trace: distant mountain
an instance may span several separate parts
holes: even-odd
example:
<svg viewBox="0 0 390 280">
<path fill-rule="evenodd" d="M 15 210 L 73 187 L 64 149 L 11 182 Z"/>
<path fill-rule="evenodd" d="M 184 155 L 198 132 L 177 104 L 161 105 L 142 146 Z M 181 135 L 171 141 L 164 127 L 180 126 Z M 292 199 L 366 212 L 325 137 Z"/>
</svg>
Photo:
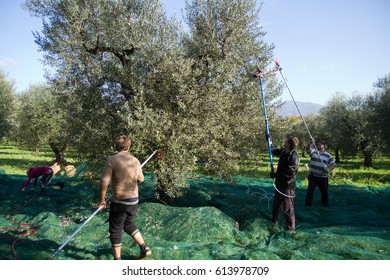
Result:
<svg viewBox="0 0 390 280">
<path fill-rule="evenodd" d="M 320 109 L 323 107 L 321 104 L 319 104 L 308 102 L 304 102 L 296 101 L 298 107 L 301 114 L 305 116 L 311 114 L 318 114 Z M 299 115 L 299 113 L 293 101 L 289 100 L 284 103 L 280 109 L 279 114 L 282 116 L 292 116 Z"/>
</svg>

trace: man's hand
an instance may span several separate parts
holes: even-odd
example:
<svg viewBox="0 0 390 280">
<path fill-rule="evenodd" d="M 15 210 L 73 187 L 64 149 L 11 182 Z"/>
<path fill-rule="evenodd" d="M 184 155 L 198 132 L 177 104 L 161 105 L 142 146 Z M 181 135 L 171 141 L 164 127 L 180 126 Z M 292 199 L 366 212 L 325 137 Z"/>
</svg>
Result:
<svg viewBox="0 0 390 280">
<path fill-rule="evenodd" d="M 106 207 L 106 201 L 102 201 L 104 202 L 100 202 L 98 205 L 98 210 L 100 208 L 101 211 L 105 209 Z"/>
</svg>

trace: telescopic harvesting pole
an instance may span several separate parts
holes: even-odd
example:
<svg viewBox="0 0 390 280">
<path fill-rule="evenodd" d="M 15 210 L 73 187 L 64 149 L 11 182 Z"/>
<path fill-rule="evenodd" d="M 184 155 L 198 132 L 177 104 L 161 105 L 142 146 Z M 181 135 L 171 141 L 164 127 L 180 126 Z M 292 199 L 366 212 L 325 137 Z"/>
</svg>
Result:
<svg viewBox="0 0 390 280">
<path fill-rule="evenodd" d="M 324 171 L 327 171 L 328 169 L 324 162 L 323 161 L 319 151 L 317 147 L 314 139 L 311 134 L 307 124 L 299 108 L 291 91 L 286 79 L 285 78 L 282 72 L 282 69 L 278 61 L 276 59 L 274 60 L 275 64 L 275 71 L 279 71 L 285 84 L 296 107 L 299 114 L 304 124 L 309 135 L 311 141 L 317 154 L 318 154 L 319 158 L 320 159 L 324 169 Z"/>
<path fill-rule="evenodd" d="M 254 75 L 255 78 L 259 78 L 260 87 L 264 112 L 265 123 L 266 129 L 266 136 L 269 154 L 270 160 L 270 166 L 271 170 L 270 174 L 273 179 L 273 186 L 276 191 L 285 197 L 294 198 L 295 196 L 296 195 L 292 196 L 287 195 L 282 192 L 277 188 L 275 182 L 275 178 L 271 175 L 274 175 L 273 155 L 272 154 L 272 142 L 269 127 L 268 117 L 267 115 L 265 98 L 262 81 L 262 72 L 258 65 L 258 73 Z"/>
<path fill-rule="evenodd" d="M 51 257 L 52 260 L 56 254 L 61 251 L 72 238 L 88 223 L 94 216 L 102 210 L 102 206 L 101 206 L 85 221 L 84 221 L 82 225 L 66 240 L 56 251 Z M 141 168 L 150 160 L 157 151 L 156 149 L 141 165 Z M 111 199 L 112 195 L 111 195 L 105 200 L 109 201 Z"/>
<path fill-rule="evenodd" d="M 269 154 L 270 162 L 271 173 L 274 173 L 273 157 L 272 152 L 272 143 L 269 126 L 268 118 L 266 108 L 265 97 L 263 88 L 262 77 L 262 72 L 258 66 L 258 73 L 254 76 L 259 78 L 260 91 L 261 93 L 263 108 L 265 121 L 266 137 L 267 141 L 268 149 Z"/>
</svg>

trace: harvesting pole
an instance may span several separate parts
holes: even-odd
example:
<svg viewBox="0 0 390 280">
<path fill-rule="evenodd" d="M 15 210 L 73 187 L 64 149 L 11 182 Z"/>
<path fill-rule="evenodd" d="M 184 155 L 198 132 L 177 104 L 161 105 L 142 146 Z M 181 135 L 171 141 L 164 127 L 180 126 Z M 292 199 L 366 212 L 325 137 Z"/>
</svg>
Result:
<svg viewBox="0 0 390 280">
<path fill-rule="evenodd" d="M 257 67 L 258 69 L 258 73 L 254 75 L 255 78 L 259 78 L 260 89 L 261 93 L 263 107 L 265 123 L 266 131 L 266 136 L 269 154 L 270 162 L 270 167 L 271 171 L 270 172 L 271 178 L 273 178 L 273 186 L 276 191 L 286 197 L 293 198 L 296 196 L 290 196 L 282 192 L 276 187 L 274 175 L 273 155 L 272 154 L 272 141 L 269 128 L 268 116 L 267 115 L 265 97 L 263 88 L 262 77 L 262 72 L 259 67 L 258 65 Z"/>
<path fill-rule="evenodd" d="M 323 166 L 325 172 L 329 171 L 328 170 L 328 169 L 325 163 L 324 163 L 316 145 L 315 141 L 311 134 L 307 124 L 299 108 L 291 91 L 286 79 L 285 78 L 282 72 L 282 69 L 278 61 L 276 59 L 274 60 L 275 64 L 275 71 L 279 71 L 286 86 L 294 103 L 297 110 L 305 126 L 315 150 L 318 155 L 321 162 Z"/>
<path fill-rule="evenodd" d="M 259 82 L 261 95 L 263 108 L 265 123 L 265 134 L 266 136 L 268 149 L 270 161 L 270 165 L 271 173 L 274 173 L 273 157 L 272 152 L 272 141 L 270 132 L 268 119 L 266 107 L 265 97 L 263 87 L 262 76 L 262 72 L 259 67 L 260 66 L 257 66 L 258 70 L 258 73 L 254 76 L 257 78 L 259 78 Z"/>
<path fill-rule="evenodd" d="M 70 240 L 86 225 L 95 215 L 101 211 L 103 206 L 101 206 L 97 209 L 96 209 L 94 213 L 85 221 L 83 223 L 65 242 L 61 245 L 51 257 L 50 259 L 53 259 L 56 254 L 61 251 Z M 156 149 L 141 165 L 141 168 L 150 160 L 157 151 Z M 111 199 L 112 195 L 111 195 L 105 200 L 109 201 Z"/>
</svg>

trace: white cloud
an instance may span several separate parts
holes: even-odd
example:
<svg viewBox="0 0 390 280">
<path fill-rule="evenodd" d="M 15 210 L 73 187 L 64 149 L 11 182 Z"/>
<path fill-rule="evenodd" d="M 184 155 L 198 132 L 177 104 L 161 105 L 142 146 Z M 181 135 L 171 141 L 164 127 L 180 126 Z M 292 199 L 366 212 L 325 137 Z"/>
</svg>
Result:
<svg viewBox="0 0 390 280">
<path fill-rule="evenodd" d="M 17 64 L 16 61 L 10 58 L 0 58 L 0 67 L 4 67 L 13 66 Z"/>
<path fill-rule="evenodd" d="M 301 64 L 300 66 L 299 64 L 296 68 L 297 72 L 304 73 L 308 71 L 310 67 L 308 64 Z"/>
<path fill-rule="evenodd" d="M 321 68 L 328 70 L 328 69 L 332 69 L 337 68 L 337 65 L 335 64 L 326 64 L 321 66 L 323 67 Z"/>
</svg>

